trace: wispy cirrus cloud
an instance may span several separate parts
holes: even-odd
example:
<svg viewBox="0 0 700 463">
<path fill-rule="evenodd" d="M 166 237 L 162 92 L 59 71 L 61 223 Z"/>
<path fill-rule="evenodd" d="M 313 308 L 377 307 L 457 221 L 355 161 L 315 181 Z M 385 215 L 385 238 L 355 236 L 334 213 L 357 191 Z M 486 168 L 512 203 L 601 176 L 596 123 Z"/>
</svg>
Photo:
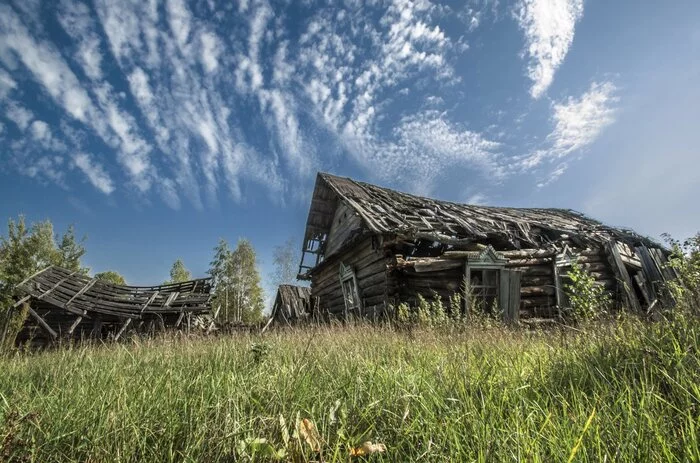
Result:
<svg viewBox="0 0 700 463">
<path fill-rule="evenodd" d="M 115 188 L 112 180 L 103 167 L 99 164 L 89 155 L 85 153 L 75 153 L 72 158 L 74 165 L 83 172 L 92 185 L 103 193 L 108 195 L 112 193 Z"/>
<path fill-rule="evenodd" d="M 539 186 L 543 186 L 555 180 L 564 173 L 568 165 L 565 159 L 573 154 L 579 152 L 594 142 L 607 127 L 614 123 L 619 99 L 616 86 L 611 82 L 593 82 L 587 91 L 578 98 L 570 97 L 563 101 L 552 104 L 552 117 L 553 129 L 546 139 L 544 146 L 531 153 L 520 161 L 520 167 L 526 170 L 531 170 L 545 162 L 551 163 L 558 162 L 557 166 L 549 175 L 547 181 L 540 182 Z"/>
<path fill-rule="evenodd" d="M 540 98 L 546 91 L 552 83 L 556 72 L 563 62 L 573 42 L 576 22 L 583 16 L 583 0 L 520 0 L 516 7 L 515 16 L 525 36 L 525 48 L 523 52 L 528 60 L 528 77 L 533 82 L 529 92 L 533 98 Z"/>
<path fill-rule="evenodd" d="M 42 16 L 16 6 L 0 6 L 0 105 L 11 131 L 27 133 L 17 145 L 16 164 L 37 166 L 40 159 L 66 185 L 73 171 L 106 195 L 122 189 L 144 196 L 154 194 L 173 209 L 188 203 L 199 209 L 216 203 L 223 197 L 245 202 L 250 185 L 264 189 L 270 197 L 281 203 L 300 185 L 309 185 L 316 170 L 347 164 L 360 168 L 369 179 L 406 185 L 427 194 L 436 188 L 440 176 L 454 168 L 479 172 L 492 179 L 515 173 L 506 154 L 517 149 L 498 136 L 504 129 L 479 120 L 470 125 L 463 99 L 468 87 L 463 70 L 469 47 L 466 37 L 497 15 L 488 2 L 464 9 L 463 14 L 427 0 L 389 0 L 370 3 L 318 1 L 313 8 L 295 8 L 266 0 L 241 1 L 236 7 L 219 1 L 153 0 L 146 1 L 62 0 L 55 6 L 45 8 L 45 16 L 53 15 L 69 40 L 52 41 Z M 519 23 L 525 32 L 533 97 L 543 95 L 571 45 L 574 27 L 583 10 L 581 2 L 523 0 L 518 8 Z M 589 144 L 605 125 L 604 114 L 594 108 L 613 106 L 614 92 L 601 84 L 582 96 L 551 105 L 553 133 L 525 158 L 517 158 L 519 173 L 531 174 L 543 163 L 561 159 Z M 26 104 L 31 117 L 21 117 L 22 97 L 36 88 L 42 92 L 39 107 Z M 51 119 L 38 110 L 48 108 Z M 608 102 L 595 102 L 602 94 Z"/>
</svg>

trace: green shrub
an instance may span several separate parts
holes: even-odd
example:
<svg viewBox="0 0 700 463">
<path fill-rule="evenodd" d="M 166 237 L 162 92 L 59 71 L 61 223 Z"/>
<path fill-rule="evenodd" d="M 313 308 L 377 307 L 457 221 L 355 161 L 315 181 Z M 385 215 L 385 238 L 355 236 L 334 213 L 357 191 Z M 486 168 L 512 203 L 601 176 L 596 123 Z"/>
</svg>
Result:
<svg viewBox="0 0 700 463">
<path fill-rule="evenodd" d="M 570 306 L 565 309 L 564 318 L 570 321 L 579 322 L 593 320 L 605 313 L 610 304 L 610 298 L 604 287 L 596 282 L 592 275 L 585 270 L 580 264 L 573 263 L 570 270 L 567 274 L 569 282 L 564 285 L 565 292 L 569 300 Z"/>
<path fill-rule="evenodd" d="M 672 250 L 669 260 L 669 265 L 676 273 L 677 279 L 667 282 L 666 287 L 676 304 L 677 309 L 685 312 L 689 312 L 697 314 L 700 307 L 700 232 L 693 237 L 686 240 L 682 243 L 665 235 L 667 241 L 671 246 Z"/>
</svg>

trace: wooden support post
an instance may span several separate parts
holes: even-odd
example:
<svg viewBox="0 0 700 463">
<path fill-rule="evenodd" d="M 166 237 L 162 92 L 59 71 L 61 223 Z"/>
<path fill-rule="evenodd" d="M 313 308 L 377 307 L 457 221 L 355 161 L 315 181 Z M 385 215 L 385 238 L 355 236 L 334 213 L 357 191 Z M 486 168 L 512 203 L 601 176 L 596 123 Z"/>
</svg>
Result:
<svg viewBox="0 0 700 463">
<path fill-rule="evenodd" d="M 185 313 L 184 311 L 181 311 L 175 325 L 175 328 L 178 328 L 184 317 Z"/>
<path fill-rule="evenodd" d="M 119 331 L 115 336 L 114 340 L 117 341 L 128 327 L 131 323 L 133 319 L 132 318 L 128 318 L 124 324 L 122 326 Z"/>
<path fill-rule="evenodd" d="M 49 333 L 52 339 L 56 339 L 58 335 L 48 324 L 41 316 L 30 307 L 29 308 L 29 313 L 39 324 L 43 329 Z"/>
<path fill-rule="evenodd" d="M 632 280 L 622 260 L 614 240 L 610 241 L 605 248 L 606 254 L 615 274 L 619 282 L 623 287 L 623 292 L 629 308 L 637 313 L 641 312 L 641 307 L 634 291 Z"/>
<path fill-rule="evenodd" d="M 81 322 L 83 320 L 83 316 L 87 314 L 87 311 L 83 310 L 83 315 L 78 316 L 71 326 L 67 332 L 67 336 L 71 336 L 72 335 L 74 331 Z"/>
</svg>

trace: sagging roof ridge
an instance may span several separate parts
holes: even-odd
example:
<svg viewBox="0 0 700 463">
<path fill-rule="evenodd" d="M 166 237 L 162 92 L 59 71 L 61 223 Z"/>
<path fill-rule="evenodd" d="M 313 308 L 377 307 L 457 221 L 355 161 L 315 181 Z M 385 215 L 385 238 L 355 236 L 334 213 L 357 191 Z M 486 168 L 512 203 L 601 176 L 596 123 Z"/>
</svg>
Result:
<svg viewBox="0 0 700 463">
<path fill-rule="evenodd" d="M 445 230 L 426 230 L 422 233 L 412 225 L 405 223 L 390 227 L 384 225 L 376 220 L 376 212 L 368 211 L 359 204 L 357 197 L 351 193 L 361 193 L 374 202 L 380 202 L 384 199 L 375 196 L 388 196 L 438 208 L 445 207 L 452 210 L 440 211 L 447 217 L 455 221 L 454 225 L 467 225 L 464 229 L 464 237 L 470 236 L 474 238 L 486 237 L 483 231 L 468 226 L 465 222 L 466 217 L 453 217 L 451 213 L 468 211 L 474 214 L 484 214 L 496 229 L 490 233 L 497 234 L 499 230 L 504 236 L 507 230 L 495 225 L 498 222 L 514 225 L 520 230 L 514 230 L 519 239 L 537 246 L 542 245 L 530 236 L 528 226 L 535 225 L 539 228 L 563 234 L 573 234 L 588 241 L 603 243 L 613 238 L 628 242 L 640 242 L 657 247 L 662 247 L 655 240 L 639 234 L 628 228 L 609 226 L 581 212 L 572 209 L 558 208 L 528 208 L 475 205 L 430 198 L 400 191 L 319 171 L 318 176 L 334 192 L 358 213 L 367 227 L 375 233 L 394 233 L 416 238 L 430 238 L 426 234 L 434 233 L 436 241 L 450 239 L 450 235 L 444 235 Z M 555 218 L 574 221 L 575 228 L 558 227 L 548 221 Z M 533 214 L 536 216 L 515 218 L 519 214 Z"/>
</svg>

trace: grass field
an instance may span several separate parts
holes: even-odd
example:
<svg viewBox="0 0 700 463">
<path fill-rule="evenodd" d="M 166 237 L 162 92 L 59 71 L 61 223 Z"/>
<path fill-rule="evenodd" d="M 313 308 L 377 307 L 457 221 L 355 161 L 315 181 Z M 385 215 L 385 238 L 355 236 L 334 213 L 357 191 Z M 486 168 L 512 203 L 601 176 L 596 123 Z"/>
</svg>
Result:
<svg viewBox="0 0 700 463">
<path fill-rule="evenodd" d="M 81 347 L 0 359 L 0 461 L 268 461 L 274 450 L 283 461 L 565 461 L 700 461 L 700 371 L 697 320 L 687 320 L 646 325 L 632 320 L 584 327 L 579 331 L 532 333 L 496 328 L 453 332 L 422 330 L 407 332 L 361 326 L 202 339 L 162 339 L 121 345 Z M 321 452 L 315 452 L 303 434 L 294 433 L 300 419 L 312 421 L 319 432 Z M 387 451 L 357 458 L 350 457 L 350 449 L 366 441 L 385 444 Z"/>
</svg>

